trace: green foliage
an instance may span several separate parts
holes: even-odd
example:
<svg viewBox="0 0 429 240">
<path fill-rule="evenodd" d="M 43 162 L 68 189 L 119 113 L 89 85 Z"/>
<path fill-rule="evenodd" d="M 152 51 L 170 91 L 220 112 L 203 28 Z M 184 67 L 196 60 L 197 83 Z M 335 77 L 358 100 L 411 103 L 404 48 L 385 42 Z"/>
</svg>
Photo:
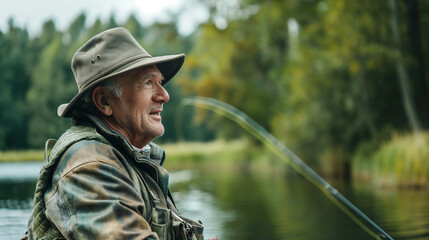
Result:
<svg viewBox="0 0 429 240">
<path fill-rule="evenodd" d="M 413 187 L 427 187 L 429 182 L 429 157 L 429 151 L 428 147 L 429 141 L 429 133 L 425 132 L 420 133 L 399 135 L 395 134 L 389 141 L 385 143 L 377 150 L 370 155 L 360 154 L 356 155 L 353 160 L 353 165 L 356 170 L 355 177 L 371 181 L 377 185 L 386 186 Z"/>
<path fill-rule="evenodd" d="M 28 89 L 31 61 L 27 57 L 28 52 L 31 52 L 31 48 L 29 45 L 29 39 L 27 31 L 14 27 L 12 20 L 9 24 L 9 29 L 7 34 L 0 33 L 0 55 L 2 56 L 0 60 L 0 112 L 0 149 L 15 148 L 21 148 L 26 146 L 26 114 L 24 110 L 25 104 L 25 96 Z"/>
<path fill-rule="evenodd" d="M 44 145 L 46 139 L 58 136 L 60 132 L 65 131 L 70 123 L 69 120 L 58 119 L 55 109 L 60 103 L 64 103 L 71 99 L 75 93 L 76 89 L 73 85 L 74 81 L 72 77 L 66 70 L 70 65 L 63 56 L 66 55 L 65 48 L 62 40 L 63 36 L 61 33 L 51 34 L 52 39 L 40 54 L 40 58 L 35 66 L 30 89 L 27 94 L 28 112 L 31 116 L 29 123 L 28 136 L 29 146 L 33 148 L 39 148 Z"/>
<path fill-rule="evenodd" d="M 353 152 L 358 144 L 377 135 L 377 129 L 387 124 L 400 128 L 405 127 L 397 122 L 404 122 L 402 108 L 386 109 L 393 105 L 401 105 L 398 85 L 386 82 L 395 77 L 389 48 L 390 38 L 388 27 L 387 8 L 386 3 L 338 1 L 320 1 L 316 7 L 318 13 L 313 17 L 313 21 L 308 21 L 300 28 L 299 45 L 295 56 L 286 67 L 287 76 L 288 80 L 282 82 L 290 91 L 290 95 L 284 106 L 290 111 L 278 113 L 273 122 L 277 127 L 275 132 L 284 136 L 295 136 L 291 144 L 300 145 L 310 145 L 316 149 L 310 158 L 315 158 L 326 148 L 343 148 L 348 152 Z M 284 126 L 278 122 L 288 120 Z M 389 102 L 378 100 L 389 98 Z M 300 22 L 300 16 L 296 16 L 297 21 Z M 377 29 L 373 26 L 377 21 Z"/>
<path fill-rule="evenodd" d="M 270 128 L 269 123 L 270 117 L 278 107 L 275 103 L 281 101 L 284 90 L 279 87 L 279 78 L 278 74 L 281 70 L 280 66 L 285 63 L 285 54 L 287 41 L 284 26 L 270 22 L 272 17 L 279 18 L 278 22 L 285 22 L 284 17 L 280 13 L 273 16 L 264 10 L 261 14 L 253 17 L 231 21 L 227 29 L 219 30 L 212 22 L 201 26 L 197 34 L 198 39 L 189 55 L 184 71 L 184 77 L 178 80 L 183 87 L 185 94 L 212 97 L 227 102 L 245 112 L 266 128 Z M 220 135 L 235 137 L 242 132 L 234 126 L 215 117 L 211 124 Z M 199 118 L 204 120 L 205 112 L 200 112 Z"/>
<path fill-rule="evenodd" d="M 212 97 L 227 102 L 248 114 L 306 160 L 320 162 L 322 167 L 339 162 L 346 168 L 351 157 L 360 145 L 368 142 L 376 145 L 394 131 L 406 131 L 411 128 L 408 124 L 395 64 L 395 55 L 398 50 L 392 39 L 391 12 L 387 1 L 357 1 L 336 0 L 300 1 L 296 0 L 282 1 L 262 1 L 242 0 L 232 11 L 234 16 L 212 7 L 210 21 L 202 25 L 195 34 L 196 39 L 194 47 L 188 56 L 184 73 L 179 81 L 184 90 L 184 94 Z M 222 136 L 235 137 L 243 132 L 228 122 L 198 110 L 199 122 L 206 122 Z M 405 11 L 413 13 L 409 5 L 400 3 L 401 34 L 405 40 L 407 32 L 421 28 L 406 19 Z M 418 78 L 411 78 L 412 95 L 429 95 L 429 88 L 419 88 Z M 427 23 L 427 3 L 420 2 L 421 26 Z M 405 48 L 404 57 L 412 62 L 425 66 L 423 62 Z M 427 57 L 427 35 L 419 36 L 424 51 L 422 55 Z M 227 20 L 227 28 L 218 27 L 216 20 L 220 16 Z M 421 110 L 420 116 L 424 121 L 426 112 Z M 340 174 L 349 169 L 339 169 Z M 249 13 L 249 8 L 258 10 Z"/>
</svg>

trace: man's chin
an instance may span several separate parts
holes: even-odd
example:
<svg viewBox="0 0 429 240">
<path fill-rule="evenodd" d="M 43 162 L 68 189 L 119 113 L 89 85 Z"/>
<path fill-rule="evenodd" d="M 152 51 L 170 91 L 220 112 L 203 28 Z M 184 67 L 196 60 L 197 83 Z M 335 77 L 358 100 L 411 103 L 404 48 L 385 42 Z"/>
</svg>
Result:
<svg viewBox="0 0 429 240">
<path fill-rule="evenodd" d="M 165 130 L 162 124 L 161 126 L 156 128 L 155 130 L 154 128 L 154 134 L 156 137 L 160 137 L 164 135 Z"/>
<path fill-rule="evenodd" d="M 150 127 L 143 128 L 143 131 L 139 133 L 148 137 L 156 138 L 159 137 L 163 136 L 165 131 L 164 127 L 162 123 L 159 123 L 155 124 L 150 124 Z"/>
<path fill-rule="evenodd" d="M 164 135 L 164 131 L 163 131 L 158 135 L 156 136 L 158 137 L 162 137 Z"/>
</svg>

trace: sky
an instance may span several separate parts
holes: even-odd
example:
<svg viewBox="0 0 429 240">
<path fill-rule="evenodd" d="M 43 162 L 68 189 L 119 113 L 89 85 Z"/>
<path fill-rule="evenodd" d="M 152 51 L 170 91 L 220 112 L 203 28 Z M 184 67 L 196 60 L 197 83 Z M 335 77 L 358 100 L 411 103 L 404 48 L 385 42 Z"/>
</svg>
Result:
<svg viewBox="0 0 429 240">
<path fill-rule="evenodd" d="M 208 12 L 198 1 L 192 0 L 119 0 L 46 0 L 0 0 L 0 31 L 7 31 L 8 19 L 13 17 L 15 25 L 19 27 L 25 27 L 29 30 L 30 34 L 37 34 L 41 29 L 43 23 L 50 19 L 54 20 L 58 29 L 63 30 L 68 26 L 70 22 L 76 18 L 80 13 L 85 12 L 87 16 L 87 24 L 90 25 L 98 18 L 106 21 L 113 12 L 118 23 L 124 22 L 132 12 L 138 18 L 141 24 L 150 24 L 156 21 L 168 21 L 170 17 L 174 14 L 180 13 L 178 24 L 180 33 L 186 35 L 192 32 L 198 24 L 207 20 L 208 16 Z"/>
</svg>

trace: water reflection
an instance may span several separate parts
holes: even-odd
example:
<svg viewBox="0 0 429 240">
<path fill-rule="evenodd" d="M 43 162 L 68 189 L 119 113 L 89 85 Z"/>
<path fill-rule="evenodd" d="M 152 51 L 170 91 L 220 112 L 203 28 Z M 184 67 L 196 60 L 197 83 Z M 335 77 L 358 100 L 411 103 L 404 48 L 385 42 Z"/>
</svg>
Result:
<svg viewBox="0 0 429 240">
<path fill-rule="evenodd" d="M 21 179 L 16 181 L 10 178 L 4 179 L 0 179 L 0 239 L 19 239 L 24 236 L 27 226 L 28 219 L 31 213 L 33 205 L 32 195 L 33 195 L 35 187 L 35 179 L 29 180 L 23 180 Z"/>
<path fill-rule="evenodd" d="M 188 170 L 171 173 L 171 188 L 177 204 L 184 215 L 196 219 L 201 219 L 205 225 L 205 239 L 217 237 L 222 240 L 233 239 L 265 239 L 269 240 L 286 239 L 373 239 L 361 229 L 335 206 L 317 189 L 305 180 L 298 178 L 287 178 L 283 176 L 258 174 L 231 170 L 217 171 L 192 171 Z M 429 239 L 429 195 L 428 191 L 398 190 L 394 191 L 385 189 L 377 191 L 363 184 L 352 184 L 337 182 L 331 184 L 395 239 Z M 36 178 L 41 165 L 32 166 L 33 170 L 22 165 L 8 166 L 8 170 L 1 165 L 0 169 L 0 239 L 18 239 L 23 236 L 32 206 L 32 199 Z M 25 177 L 24 173 L 31 175 Z"/>
<path fill-rule="evenodd" d="M 35 182 L 38 176 L 41 165 L 40 161 L 32 163 L 1 163 L 0 166 L 0 239 L 19 239 L 24 236 L 27 226 L 28 219 L 31 213 L 33 205 L 32 197 L 35 189 Z"/>
<path fill-rule="evenodd" d="M 379 224 L 384 226 L 384 230 L 390 233 L 396 239 L 429 239 L 429 193 L 427 190 L 405 189 L 398 190 L 380 189 L 375 192 L 364 186 L 355 184 L 353 191 L 354 195 L 359 196 L 358 203 L 365 209 L 370 209 L 369 216 L 377 220 Z"/>
<path fill-rule="evenodd" d="M 333 205 L 316 189 L 306 181 L 301 179 L 286 179 L 282 177 L 262 176 L 244 173 L 222 175 L 216 174 L 215 187 L 211 193 L 217 198 L 218 204 L 225 212 L 236 211 L 235 218 L 229 220 L 229 223 L 224 222 L 225 231 L 218 234 L 223 239 L 368 239 L 368 235 L 359 228 Z"/>
<path fill-rule="evenodd" d="M 20 239 L 24 236 L 27 226 L 28 218 L 31 212 L 31 209 L 20 209 L 0 208 L 0 239 Z"/>
<path fill-rule="evenodd" d="M 190 182 L 173 186 L 176 200 L 184 212 L 189 212 L 193 218 L 201 219 L 207 227 L 206 232 L 206 238 L 212 238 L 219 235 L 219 239 L 350 239 L 373 239 L 335 206 L 317 189 L 304 179 L 237 172 L 197 172 Z M 391 190 L 376 190 L 367 185 L 356 183 L 352 185 L 344 182 L 331 183 L 350 200 L 395 239 L 429 239 L 429 193 L 425 191 Z M 192 205 L 193 200 L 198 200 L 198 204 Z"/>
</svg>

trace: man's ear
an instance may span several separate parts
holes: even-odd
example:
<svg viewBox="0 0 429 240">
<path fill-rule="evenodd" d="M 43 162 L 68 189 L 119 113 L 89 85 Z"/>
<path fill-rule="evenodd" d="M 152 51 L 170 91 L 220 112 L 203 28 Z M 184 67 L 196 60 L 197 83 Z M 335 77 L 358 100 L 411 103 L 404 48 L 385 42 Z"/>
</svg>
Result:
<svg viewBox="0 0 429 240">
<path fill-rule="evenodd" d="M 109 96 L 108 95 L 109 93 L 104 87 L 98 86 L 93 90 L 92 95 L 92 100 L 96 108 L 103 114 L 107 116 L 111 116 L 113 112 L 108 100 Z"/>
</svg>

